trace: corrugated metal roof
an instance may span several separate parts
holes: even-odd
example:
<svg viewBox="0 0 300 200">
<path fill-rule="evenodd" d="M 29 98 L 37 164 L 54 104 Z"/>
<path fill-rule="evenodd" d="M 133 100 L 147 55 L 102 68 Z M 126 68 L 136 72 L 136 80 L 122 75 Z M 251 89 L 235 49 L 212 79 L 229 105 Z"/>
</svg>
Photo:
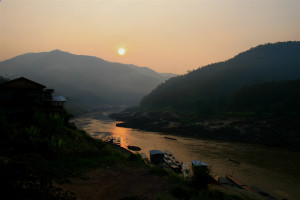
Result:
<svg viewBox="0 0 300 200">
<path fill-rule="evenodd" d="M 162 151 L 158 150 L 150 150 L 149 153 L 150 151 L 150 155 L 160 154 L 164 155 L 164 153 Z"/>
<path fill-rule="evenodd" d="M 53 96 L 52 100 L 53 98 L 53 101 L 63 102 L 66 102 L 66 100 L 67 102 L 66 97 L 62 96 Z"/>
<path fill-rule="evenodd" d="M 210 166 L 206 163 L 202 161 L 198 160 L 193 160 L 192 163 L 193 166 L 205 166 L 207 167 Z"/>
</svg>

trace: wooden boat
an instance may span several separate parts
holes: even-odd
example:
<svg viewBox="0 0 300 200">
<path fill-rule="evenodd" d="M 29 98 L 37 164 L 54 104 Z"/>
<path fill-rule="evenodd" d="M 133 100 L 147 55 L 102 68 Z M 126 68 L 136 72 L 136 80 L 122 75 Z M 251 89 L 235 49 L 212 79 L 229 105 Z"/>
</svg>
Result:
<svg viewBox="0 0 300 200">
<path fill-rule="evenodd" d="M 173 161 L 172 161 L 169 159 L 164 157 L 163 159 L 166 164 L 175 171 L 178 172 L 180 171 L 180 167 L 179 166 L 174 164 Z"/>
<path fill-rule="evenodd" d="M 164 136 L 164 138 L 171 140 L 177 140 L 177 139 L 170 137 Z"/>
<path fill-rule="evenodd" d="M 149 159 L 145 153 L 140 153 L 141 156 L 147 165 L 150 165 L 151 163 Z"/>
<path fill-rule="evenodd" d="M 115 145 L 120 146 L 121 144 L 120 145 L 121 141 L 120 137 L 112 137 L 112 143 Z"/>
<path fill-rule="evenodd" d="M 256 190 L 249 186 L 248 186 L 236 178 L 231 175 L 225 175 L 225 177 L 229 180 L 236 186 L 241 189 L 243 189 L 253 192 L 257 192 Z"/>
<path fill-rule="evenodd" d="M 183 174 L 184 179 L 185 178 L 186 179 L 190 179 L 191 177 L 191 171 L 189 167 L 188 163 L 184 162 L 183 161 L 181 170 Z"/>
<path fill-rule="evenodd" d="M 119 137 L 117 137 L 116 142 L 117 145 L 120 146 L 121 146 L 121 138 Z"/>
<path fill-rule="evenodd" d="M 179 161 L 175 159 L 175 158 L 172 153 L 168 150 L 164 150 L 164 157 L 163 159 L 166 164 L 176 172 L 180 172 L 181 168 L 181 165 Z"/>
<path fill-rule="evenodd" d="M 127 146 L 128 149 L 134 151 L 139 151 L 142 149 L 140 147 L 134 146 L 128 145 L 130 146 Z"/>
<path fill-rule="evenodd" d="M 102 140 L 107 143 L 111 143 L 112 141 L 112 137 L 104 137 Z"/>
<path fill-rule="evenodd" d="M 174 163 L 173 164 L 178 166 L 181 167 L 181 164 L 174 156 L 169 150 L 165 149 L 164 151 L 165 155 L 165 158 L 170 160 Z"/>
</svg>

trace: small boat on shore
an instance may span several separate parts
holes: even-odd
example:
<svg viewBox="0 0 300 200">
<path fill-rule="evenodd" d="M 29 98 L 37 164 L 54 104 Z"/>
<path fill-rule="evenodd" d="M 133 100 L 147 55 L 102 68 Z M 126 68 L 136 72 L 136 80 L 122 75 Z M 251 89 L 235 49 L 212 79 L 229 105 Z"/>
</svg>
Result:
<svg viewBox="0 0 300 200">
<path fill-rule="evenodd" d="M 112 142 L 112 137 L 106 137 L 102 138 L 103 142 L 110 143 Z"/>
<path fill-rule="evenodd" d="M 175 165 L 180 166 L 181 166 L 181 164 L 174 156 L 169 150 L 165 149 L 164 151 L 165 155 L 165 158 L 171 160 Z"/>
<path fill-rule="evenodd" d="M 182 166 L 181 170 L 183 174 L 183 177 L 186 179 L 190 179 L 191 177 L 191 171 L 189 167 L 188 163 L 184 162 L 182 162 Z"/>
<path fill-rule="evenodd" d="M 116 144 L 119 146 L 121 146 L 121 138 L 119 137 L 117 137 Z"/>
<path fill-rule="evenodd" d="M 120 137 L 112 137 L 112 142 L 114 145 L 121 146 L 121 141 Z"/>
<path fill-rule="evenodd" d="M 245 190 L 253 192 L 257 192 L 256 190 L 242 182 L 236 178 L 231 175 L 225 175 L 225 177 L 229 180 L 236 186 L 241 189 L 245 189 Z"/>
<path fill-rule="evenodd" d="M 127 146 L 129 150 L 135 151 L 139 151 L 142 149 L 140 147 L 134 146 L 128 145 L 130 146 Z"/>
<path fill-rule="evenodd" d="M 165 151 L 164 149 L 164 159 L 163 157 L 164 162 L 176 172 L 180 172 L 181 168 L 181 164 L 174 156 L 170 151 L 166 149 Z"/>
<path fill-rule="evenodd" d="M 150 165 L 151 163 L 151 162 L 145 153 L 140 153 L 141 156 L 147 165 Z"/>
</svg>

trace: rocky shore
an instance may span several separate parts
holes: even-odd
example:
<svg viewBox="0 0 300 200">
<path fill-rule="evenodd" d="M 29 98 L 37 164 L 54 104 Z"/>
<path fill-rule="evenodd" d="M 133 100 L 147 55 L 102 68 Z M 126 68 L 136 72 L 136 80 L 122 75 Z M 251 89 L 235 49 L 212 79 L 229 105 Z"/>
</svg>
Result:
<svg viewBox="0 0 300 200">
<path fill-rule="evenodd" d="M 147 112 L 143 111 L 133 112 L 125 112 L 111 114 L 110 117 L 121 122 L 116 126 L 133 128 L 150 131 L 161 132 L 210 139 L 250 143 L 279 147 L 294 151 L 300 151 L 300 123 L 299 119 L 292 119 L 282 118 L 278 119 L 270 118 L 240 118 L 242 119 L 234 118 L 220 119 L 214 118 L 196 121 L 187 119 L 170 112 Z"/>
</svg>

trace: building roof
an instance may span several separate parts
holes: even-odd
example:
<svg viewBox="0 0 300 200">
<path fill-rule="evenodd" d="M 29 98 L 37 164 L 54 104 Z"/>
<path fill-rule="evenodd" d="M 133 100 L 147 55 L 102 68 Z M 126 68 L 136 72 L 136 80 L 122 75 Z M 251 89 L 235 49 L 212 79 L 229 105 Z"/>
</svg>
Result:
<svg viewBox="0 0 300 200">
<path fill-rule="evenodd" d="M 210 166 L 206 163 L 202 161 L 198 160 L 193 160 L 192 163 L 192 165 L 196 167 L 199 166 L 203 166 L 207 167 Z"/>
<path fill-rule="evenodd" d="M 66 102 L 66 100 L 67 102 L 66 97 L 62 96 L 54 96 L 52 97 L 53 101 L 60 102 Z"/>
<path fill-rule="evenodd" d="M 158 150 L 151 150 L 149 151 L 151 156 L 152 155 L 160 154 L 164 155 L 164 153 L 162 151 Z"/>
<path fill-rule="evenodd" d="M 43 89 L 47 87 L 43 85 L 28 79 L 23 77 L 21 77 L 10 81 L 5 82 L 1 84 L 0 83 L 0 88 L 4 88 L 19 89 Z"/>
</svg>

